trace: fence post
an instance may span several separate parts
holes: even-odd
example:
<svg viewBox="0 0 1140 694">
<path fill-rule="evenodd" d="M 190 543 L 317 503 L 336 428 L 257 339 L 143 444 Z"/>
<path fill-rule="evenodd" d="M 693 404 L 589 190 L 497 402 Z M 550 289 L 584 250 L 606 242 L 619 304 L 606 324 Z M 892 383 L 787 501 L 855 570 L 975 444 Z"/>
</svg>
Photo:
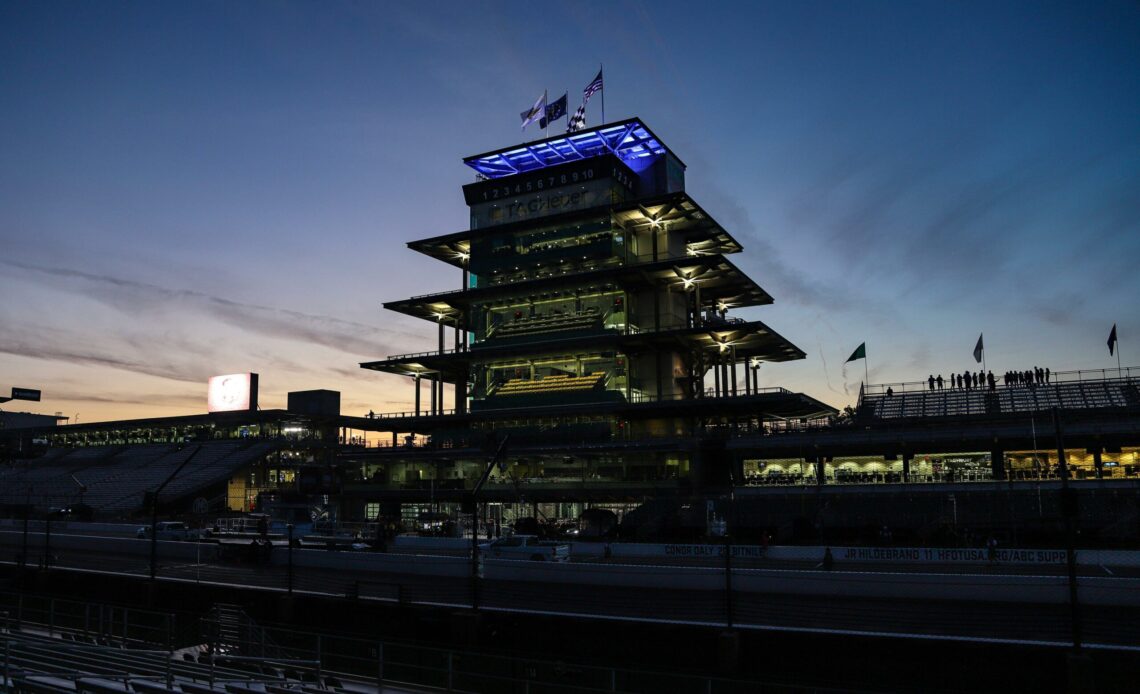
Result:
<svg viewBox="0 0 1140 694">
<path fill-rule="evenodd" d="M 317 679 L 323 683 L 323 679 L 321 673 L 322 664 L 323 660 L 322 655 L 322 636 L 318 633 L 317 638 L 316 652 L 317 660 L 317 664 L 316 671 Z"/>
</svg>

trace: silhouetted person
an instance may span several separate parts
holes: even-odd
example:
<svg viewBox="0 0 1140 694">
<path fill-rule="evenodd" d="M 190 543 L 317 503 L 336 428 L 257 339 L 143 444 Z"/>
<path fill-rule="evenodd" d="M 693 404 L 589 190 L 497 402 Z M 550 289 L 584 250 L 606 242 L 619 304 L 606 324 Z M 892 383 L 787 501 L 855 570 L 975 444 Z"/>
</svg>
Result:
<svg viewBox="0 0 1140 694">
<path fill-rule="evenodd" d="M 893 396 L 893 389 L 890 387 L 888 387 L 886 393 L 887 396 L 889 397 Z"/>
<path fill-rule="evenodd" d="M 958 374 L 956 377 L 957 388 L 960 389 L 963 387 L 963 379 L 961 374 Z M 953 375 L 952 378 L 954 378 Z"/>
<path fill-rule="evenodd" d="M 928 378 L 929 390 L 934 392 L 935 388 L 935 379 L 932 373 Z"/>
<path fill-rule="evenodd" d="M 941 374 L 939 374 L 936 380 L 937 388 L 940 392 L 944 387 L 944 383 L 943 378 Z"/>
<path fill-rule="evenodd" d="M 1051 372 L 1049 367 L 1045 367 L 1045 383 L 1048 384 L 1050 383 L 1050 376 Z"/>
<path fill-rule="evenodd" d="M 992 391 L 996 389 L 996 380 L 992 371 L 987 374 L 988 385 L 990 390 Z"/>
</svg>

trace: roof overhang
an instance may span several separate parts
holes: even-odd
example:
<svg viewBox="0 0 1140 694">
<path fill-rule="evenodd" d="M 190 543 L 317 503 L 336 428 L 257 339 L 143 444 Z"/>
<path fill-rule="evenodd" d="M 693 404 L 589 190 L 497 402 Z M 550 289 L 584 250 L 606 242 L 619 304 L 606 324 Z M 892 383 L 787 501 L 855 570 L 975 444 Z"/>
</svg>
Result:
<svg viewBox="0 0 1140 694">
<path fill-rule="evenodd" d="M 665 286 L 674 291 L 693 292 L 699 294 L 701 306 L 720 310 L 769 304 L 774 301 L 766 291 L 722 255 L 715 254 L 598 269 L 574 274 L 553 276 L 522 282 L 451 291 L 384 303 L 384 308 L 415 317 L 469 329 L 469 308 L 475 303 L 527 301 L 562 291 L 572 296 L 575 291 L 609 285 L 616 287 Z"/>
<path fill-rule="evenodd" d="M 459 268 L 467 267 L 473 238 L 489 234 L 510 234 L 518 231 L 533 232 L 537 226 L 554 225 L 567 226 L 580 222 L 610 215 L 615 228 L 634 230 L 649 228 L 665 228 L 682 236 L 688 256 L 739 253 L 742 249 L 740 243 L 711 216 L 685 193 L 681 192 L 618 205 L 611 208 L 599 207 L 561 215 L 556 218 L 541 220 L 527 220 L 491 227 L 457 232 L 409 242 L 407 246 L 411 249 Z"/>
<path fill-rule="evenodd" d="M 667 149 L 658 137 L 636 117 L 618 122 L 581 130 L 464 158 L 464 163 L 486 178 L 494 179 L 606 154 L 613 154 L 635 171 L 641 171 L 646 160 L 652 160 L 668 152 L 683 166 L 678 157 Z"/>
</svg>

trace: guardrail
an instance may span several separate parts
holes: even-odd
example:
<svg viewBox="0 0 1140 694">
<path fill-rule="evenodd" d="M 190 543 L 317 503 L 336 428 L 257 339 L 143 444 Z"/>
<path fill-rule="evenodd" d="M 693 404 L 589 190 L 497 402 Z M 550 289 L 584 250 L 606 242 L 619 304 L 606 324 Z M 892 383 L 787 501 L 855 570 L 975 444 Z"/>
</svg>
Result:
<svg viewBox="0 0 1140 694">
<path fill-rule="evenodd" d="M 1058 371 L 1050 371 L 1049 383 L 1038 383 L 1037 386 L 1063 383 L 1107 381 L 1140 379 L 1140 367 L 1125 367 L 1105 369 Z M 864 395 L 886 395 L 888 388 L 898 394 L 923 391 L 931 391 L 929 380 L 918 381 L 865 384 Z M 995 375 L 997 389 L 1029 387 L 1026 385 L 1004 385 L 1002 377 L 1004 373 Z M 947 381 L 942 390 L 964 390 L 951 385 Z M 988 390 L 988 385 L 981 385 L 967 390 Z M 936 378 L 940 374 L 933 374 Z M 937 383 L 934 388 L 937 392 Z"/>
</svg>

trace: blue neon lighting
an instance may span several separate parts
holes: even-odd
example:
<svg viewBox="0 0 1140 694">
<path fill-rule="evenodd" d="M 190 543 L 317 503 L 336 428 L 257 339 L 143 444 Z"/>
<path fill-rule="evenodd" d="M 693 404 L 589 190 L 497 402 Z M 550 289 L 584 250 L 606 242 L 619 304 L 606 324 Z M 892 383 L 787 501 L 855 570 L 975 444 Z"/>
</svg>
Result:
<svg viewBox="0 0 1140 694">
<path fill-rule="evenodd" d="M 659 156 L 666 151 L 665 146 L 637 119 L 621 123 L 578 132 L 480 156 L 465 159 L 463 162 L 488 178 L 496 178 L 596 156 L 613 153 L 636 171 L 643 168 L 645 159 Z"/>
</svg>

